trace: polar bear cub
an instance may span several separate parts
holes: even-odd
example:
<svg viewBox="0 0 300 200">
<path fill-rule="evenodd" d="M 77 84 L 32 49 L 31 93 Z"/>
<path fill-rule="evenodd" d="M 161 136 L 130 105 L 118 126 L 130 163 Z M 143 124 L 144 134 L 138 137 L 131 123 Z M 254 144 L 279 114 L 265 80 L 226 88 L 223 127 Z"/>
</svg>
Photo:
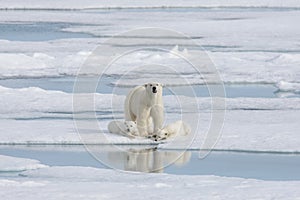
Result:
<svg viewBox="0 0 300 200">
<path fill-rule="evenodd" d="M 162 128 L 164 120 L 164 109 L 162 95 L 163 87 L 162 89 L 162 84 L 153 82 L 142 85 L 144 86 L 138 86 L 131 90 L 126 97 L 124 108 L 125 114 L 125 120 L 130 121 L 136 121 L 138 130 L 140 136 L 144 137 L 149 135 L 148 131 L 150 126 L 153 126 L 153 132 L 156 133 Z"/>
<path fill-rule="evenodd" d="M 133 136 L 138 135 L 138 131 L 136 122 L 132 121 L 111 121 L 108 125 L 108 131 L 111 133 L 120 134 L 124 136 L 135 137 Z"/>
<path fill-rule="evenodd" d="M 181 120 L 179 120 L 173 123 L 169 124 L 162 129 L 156 134 L 153 134 L 150 138 L 156 141 L 163 140 L 172 137 L 179 136 L 183 136 L 187 135 L 191 133 L 191 129 L 190 126 Z"/>
</svg>

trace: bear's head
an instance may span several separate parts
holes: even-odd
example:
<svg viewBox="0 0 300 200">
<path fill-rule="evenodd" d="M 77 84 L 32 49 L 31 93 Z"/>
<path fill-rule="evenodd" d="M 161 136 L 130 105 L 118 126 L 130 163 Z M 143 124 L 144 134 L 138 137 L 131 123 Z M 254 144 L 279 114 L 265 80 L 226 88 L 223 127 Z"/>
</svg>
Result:
<svg viewBox="0 0 300 200">
<path fill-rule="evenodd" d="M 153 82 L 145 84 L 144 83 L 144 87 L 145 87 L 148 94 L 151 95 L 162 95 L 162 89 L 163 85 L 159 83 Z"/>
<path fill-rule="evenodd" d="M 124 124 L 126 128 L 126 132 L 131 134 L 136 135 L 138 132 L 137 125 L 135 121 L 125 121 Z"/>
<path fill-rule="evenodd" d="M 149 136 L 147 137 L 153 140 L 156 141 L 166 140 L 169 136 L 169 133 L 165 130 L 161 130 L 157 133 Z"/>
</svg>

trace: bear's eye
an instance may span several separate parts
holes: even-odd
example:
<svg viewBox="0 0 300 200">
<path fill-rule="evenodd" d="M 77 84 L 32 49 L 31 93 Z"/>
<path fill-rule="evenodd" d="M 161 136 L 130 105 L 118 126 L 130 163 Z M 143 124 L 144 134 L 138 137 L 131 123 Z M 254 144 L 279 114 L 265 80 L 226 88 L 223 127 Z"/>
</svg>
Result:
<svg viewBox="0 0 300 200">
<path fill-rule="evenodd" d="M 152 84 L 149 85 L 152 87 Z"/>
<path fill-rule="evenodd" d="M 130 127 L 133 127 L 131 124 Z"/>
<path fill-rule="evenodd" d="M 158 84 L 155 85 L 158 86 Z"/>
</svg>

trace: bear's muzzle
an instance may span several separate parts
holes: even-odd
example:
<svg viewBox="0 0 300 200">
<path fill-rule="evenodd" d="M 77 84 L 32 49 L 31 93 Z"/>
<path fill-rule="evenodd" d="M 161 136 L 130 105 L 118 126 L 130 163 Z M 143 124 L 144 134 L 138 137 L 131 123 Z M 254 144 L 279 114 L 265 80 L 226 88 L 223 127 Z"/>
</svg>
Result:
<svg viewBox="0 0 300 200">
<path fill-rule="evenodd" d="M 152 90 L 153 93 L 157 93 L 157 91 L 156 87 L 153 87 Z"/>
</svg>

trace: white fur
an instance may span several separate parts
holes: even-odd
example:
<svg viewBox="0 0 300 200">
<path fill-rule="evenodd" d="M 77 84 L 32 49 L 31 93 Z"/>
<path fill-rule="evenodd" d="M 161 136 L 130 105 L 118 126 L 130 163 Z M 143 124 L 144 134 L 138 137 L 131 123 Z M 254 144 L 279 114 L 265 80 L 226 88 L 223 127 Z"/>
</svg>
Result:
<svg viewBox="0 0 300 200">
<path fill-rule="evenodd" d="M 180 136 L 184 136 L 190 134 L 191 130 L 190 126 L 181 120 L 179 120 L 173 123 L 169 124 L 159 131 L 158 133 L 151 136 L 151 139 L 153 139 L 156 141 L 163 140 L 172 137 Z"/>
<path fill-rule="evenodd" d="M 159 83 L 149 83 L 142 86 L 138 86 L 131 90 L 127 96 L 125 102 L 125 120 L 130 121 L 136 121 L 137 123 L 138 131 L 140 136 L 146 136 L 150 133 L 148 131 L 152 128 L 155 133 L 159 131 L 162 128 L 164 120 L 164 110 L 162 96 L 162 85 Z M 156 92 L 154 91 L 156 87 Z"/>
<path fill-rule="evenodd" d="M 138 135 L 138 131 L 137 127 L 136 122 L 132 121 L 123 121 L 125 122 L 119 121 L 111 121 L 108 125 L 108 129 L 110 133 L 120 134 L 125 136 L 134 137 L 134 135 Z"/>
</svg>

